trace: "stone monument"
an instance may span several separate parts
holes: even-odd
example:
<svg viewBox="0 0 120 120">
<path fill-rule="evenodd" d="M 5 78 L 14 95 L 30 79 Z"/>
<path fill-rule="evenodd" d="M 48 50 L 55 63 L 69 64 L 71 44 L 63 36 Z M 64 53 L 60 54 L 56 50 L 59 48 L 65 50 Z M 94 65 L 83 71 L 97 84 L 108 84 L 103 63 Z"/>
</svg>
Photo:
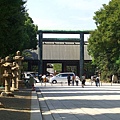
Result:
<svg viewBox="0 0 120 120">
<path fill-rule="evenodd" d="M 12 72 L 12 85 L 11 90 L 13 91 L 17 90 L 17 86 L 16 88 L 17 84 L 17 79 L 19 74 L 18 73 L 18 66 L 15 61 L 14 63 L 13 61 L 13 67 L 11 68 Z"/>
<path fill-rule="evenodd" d="M 5 88 L 4 92 L 1 93 L 2 96 L 14 96 L 12 92 L 10 90 L 11 85 L 12 71 L 11 72 L 12 63 L 10 62 L 10 58 L 8 55 L 5 59 L 5 63 L 3 64 L 2 65 L 4 71 L 3 74 L 3 78 L 5 81 Z"/>
<path fill-rule="evenodd" d="M 23 86 L 23 81 L 21 79 L 21 74 L 22 64 L 22 60 L 24 60 L 24 58 L 20 55 L 20 51 L 17 51 L 16 54 L 16 56 L 12 58 L 15 60 L 15 61 L 17 65 L 18 69 L 17 83 L 16 86 L 18 89 Z"/>
</svg>

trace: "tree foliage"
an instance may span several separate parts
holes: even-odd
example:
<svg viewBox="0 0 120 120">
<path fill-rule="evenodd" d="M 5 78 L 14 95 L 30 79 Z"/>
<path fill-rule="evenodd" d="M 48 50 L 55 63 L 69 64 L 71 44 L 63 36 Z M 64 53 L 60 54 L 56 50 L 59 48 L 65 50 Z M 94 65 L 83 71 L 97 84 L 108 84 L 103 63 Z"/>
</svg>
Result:
<svg viewBox="0 0 120 120">
<path fill-rule="evenodd" d="M 106 75 L 109 74 L 119 73 L 120 69 L 120 0 L 111 0 L 108 5 L 104 4 L 102 8 L 99 10 L 95 12 L 95 16 L 93 18 L 95 21 L 97 29 L 96 29 L 92 32 L 88 41 L 89 45 L 88 46 L 88 51 L 89 53 L 92 57 L 93 62 L 98 66 L 100 70 L 106 72 Z"/>
<path fill-rule="evenodd" d="M 0 57 L 4 57 L 8 55 L 16 53 L 17 50 L 19 50 L 21 51 L 27 48 L 35 48 L 35 47 L 37 44 L 36 35 L 35 35 L 37 27 L 34 25 L 32 19 L 29 17 L 25 8 L 26 1 L 22 0 L 0 0 L 0 34 Z"/>
<path fill-rule="evenodd" d="M 37 36 L 38 26 L 36 25 L 34 25 L 34 23 L 32 19 L 27 12 L 25 15 L 26 18 L 25 25 L 26 39 L 24 46 L 25 49 L 36 49 L 37 43 L 37 37 L 36 34 Z"/>
<path fill-rule="evenodd" d="M 0 30 L 0 41 L 1 45 L 0 46 L 0 54 L 1 56 L 5 56 L 11 54 L 20 49 L 21 49 L 22 45 L 21 47 L 22 40 L 24 37 L 24 30 L 23 32 L 24 27 L 25 15 L 24 17 L 25 11 L 25 9 L 24 4 L 26 3 L 21 0 L 14 0 L 14 3 L 13 0 L 0 0 L 0 27 L 1 25 Z"/>
<path fill-rule="evenodd" d="M 58 71 L 58 73 L 62 71 L 62 65 L 58 63 L 54 63 L 56 64 L 53 64 L 53 68 L 57 73 Z"/>
</svg>

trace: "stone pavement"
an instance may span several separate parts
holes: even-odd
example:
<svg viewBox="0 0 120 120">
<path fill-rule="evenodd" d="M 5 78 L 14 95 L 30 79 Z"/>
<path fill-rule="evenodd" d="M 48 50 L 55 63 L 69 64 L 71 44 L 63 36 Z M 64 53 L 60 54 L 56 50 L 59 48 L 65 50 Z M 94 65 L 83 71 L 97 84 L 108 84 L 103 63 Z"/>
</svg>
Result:
<svg viewBox="0 0 120 120">
<path fill-rule="evenodd" d="M 99 87 L 93 86 L 95 85 L 91 86 L 90 83 L 87 83 L 85 87 L 83 88 L 80 86 L 67 86 L 67 84 L 63 85 L 59 84 L 56 84 L 52 85 L 48 83 L 45 85 L 46 84 L 40 85 L 42 84 L 38 83 L 35 85 L 36 89 L 36 93 L 34 93 L 34 97 L 38 96 L 37 97 L 38 102 L 37 107 L 39 106 L 40 107 L 40 111 L 35 111 L 33 112 L 36 113 L 40 114 L 37 116 L 37 118 L 35 114 L 34 115 L 36 118 L 35 120 L 79 120 L 120 120 L 120 84 L 113 84 L 113 86 L 110 85 L 112 84 L 101 84 L 103 85 Z"/>
<path fill-rule="evenodd" d="M 15 91 L 13 92 L 14 96 L 15 97 L 8 96 L 10 97 L 6 96 L 7 97 L 0 96 L 0 101 L 3 105 L 4 106 L 0 107 L 0 120 L 30 120 L 31 102 L 31 89 L 26 89 L 26 88 L 24 89 L 19 89 L 19 91 Z M 1 90 L 0 91 L 1 94 L 2 90 L 5 90 L 3 89 Z"/>
</svg>

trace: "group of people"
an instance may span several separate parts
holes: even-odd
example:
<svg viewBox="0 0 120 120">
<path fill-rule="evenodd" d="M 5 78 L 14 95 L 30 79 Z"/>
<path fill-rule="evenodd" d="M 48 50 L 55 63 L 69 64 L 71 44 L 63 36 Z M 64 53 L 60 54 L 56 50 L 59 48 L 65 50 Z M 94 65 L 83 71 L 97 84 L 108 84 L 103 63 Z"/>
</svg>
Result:
<svg viewBox="0 0 120 120">
<path fill-rule="evenodd" d="M 68 82 L 68 86 L 70 86 L 72 80 L 72 83 L 73 87 L 74 86 L 75 82 L 77 87 L 79 82 L 79 77 L 78 76 L 74 76 L 73 74 L 72 79 L 70 75 L 69 74 L 67 78 Z"/>
<path fill-rule="evenodd" d="M 72 76 L 72 78 L 69 74 L 67 78 L 68 82 L 68 85 L 69 87 L 72 81 L 72 85 L 73 87 L 75 82 L 76 82 L 76 86 L 78 86 L 79 81 L 79 77 L 77 76 Z M 97 87 L 100 86 L 100 77 L 99 76 L 93 77 L 92 75 L 91 79 L 92 81 L 90 82 L 95 81 L 95 84 Z M 81 85 L 83 89 L 85 85 L 86 80 L 85 77 L 86 76 L 82 76 L 81 81 Z"/>
<path fill-rule="evenodd" d="M 100 78 L 98 74 L 97 76 L 93 77 L 95 76 L 91 76 L 91 82 L 95 81 L 95 84 L 97 87 L 100 86 Z"/>
<path fill-rule="evenodd" d="M 78 76 L 72 76 L 72 78 L 69 74 L 67 78 L 68 82 L 68 85 L 69 87 L 72 81 L 72 86 L 74 86 L 75 82 L 77 87 L 78 85 L 80 80 Z M 84 87 L 85 83 L 85 75 L 82 79 L 82 87 Z"/>
</svg>

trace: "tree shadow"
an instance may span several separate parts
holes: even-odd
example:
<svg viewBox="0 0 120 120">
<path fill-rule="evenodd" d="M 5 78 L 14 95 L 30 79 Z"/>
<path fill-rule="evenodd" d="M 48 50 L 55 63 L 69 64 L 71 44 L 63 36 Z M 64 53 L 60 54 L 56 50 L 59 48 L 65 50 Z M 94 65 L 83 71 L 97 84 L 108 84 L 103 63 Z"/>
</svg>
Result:
<svg viewBox="0 0 120 120">
<path fill-rule="evenodd" d="M 20 119 L 25 120 L 30 119 L 31 102 L 31 90 L 29 89 L 25 89 L 23 90 L 15 91 L 13 92 L 14 96 L 15 97 L 0 97 L 0 102 L 2 102 L 2 104 L 6 107 L 4 108 L 0 108 L 0 119 L 3 120 L 22 120 Z"/>
</svg>

